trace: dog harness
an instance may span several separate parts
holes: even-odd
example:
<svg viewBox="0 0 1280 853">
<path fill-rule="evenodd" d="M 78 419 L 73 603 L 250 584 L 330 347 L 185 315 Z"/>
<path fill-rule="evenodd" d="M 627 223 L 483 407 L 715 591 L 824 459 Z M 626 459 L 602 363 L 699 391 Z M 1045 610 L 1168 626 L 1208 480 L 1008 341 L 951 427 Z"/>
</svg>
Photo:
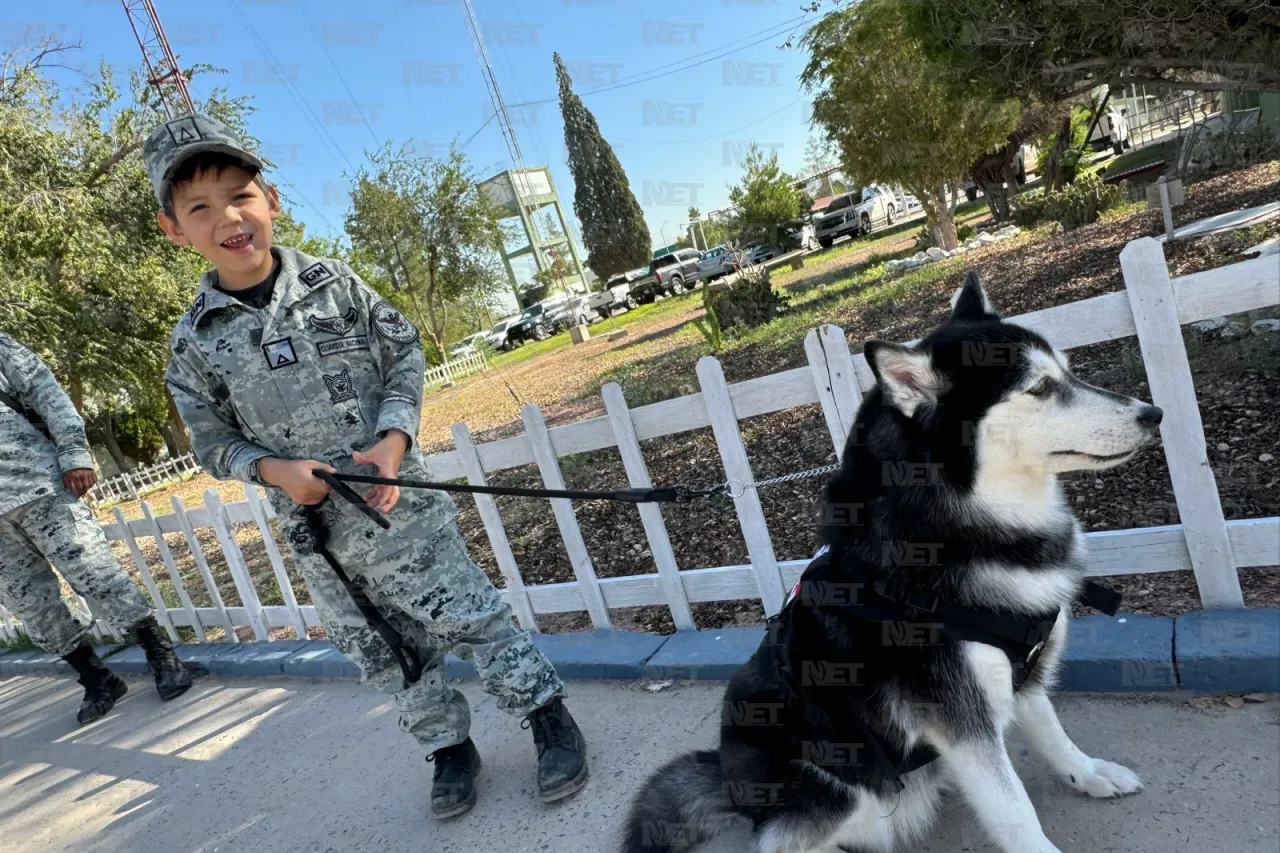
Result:
<svg viewBox="0 0 1280 853">
<path fill-rule="evenodd" d="M 843 615 L 882 624 L 934 624 L 938 633 L 956 640 L 974 641 L 999 648 L 1007 655 L 1012 668 L 1012 690 L 1017 693 L 1030 677 L 1060 614 L 1025 615 L 985 608 L 958 606 L 929 593 L 917 593 L 901 599 L 890 594 L 883 581 L 841 569 L 841 582 L 862 583 L 856 601 L 827 606 L 838 608 Z M 801 713 L 809 727 L 812 740 L 818 743 L 846 742 L 851 731 L 861 737 L 877 773 L 898 790 L 906 787 L 900 777 L 939 758 L 937 752 L 925 744 L 907 753 L 873 733 L 860 714 L 851 714 L 846 706 L 838 712 L 841 725 L 836 727 L 832 713 L 816 698 L 812 689 L 798 683 L 795 670 L 787 656 L 792 616 L 803 597 L 802 588 L 811 571 L 830 565 L 831 552 L 824 549 L 809 565 L 779 613 L 769 619 L 766 642 L 770 647 L 770 664 L 777 684 L 781 687 L 787 705 Z M 1075 601 L 1114 616 L 1122 599 L 1118 593 L 1087 580 Z M 860 763 L 840 763 L 822 767 L 849 784 L 866 780 L 866 767 Z"/>
</svg>

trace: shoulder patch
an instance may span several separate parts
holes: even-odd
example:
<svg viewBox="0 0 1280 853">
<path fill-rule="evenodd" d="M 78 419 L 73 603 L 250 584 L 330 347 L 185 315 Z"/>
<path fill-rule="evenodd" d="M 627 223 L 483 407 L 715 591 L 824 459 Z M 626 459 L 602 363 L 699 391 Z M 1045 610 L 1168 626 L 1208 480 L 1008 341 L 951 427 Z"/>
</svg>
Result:
<svg viewBox="0 0 1280 853">
<path fill-rule="evenodd" d="M 407 320 L 400 311 L 384 301 L 379 301 L 372 310 L 372 323 L 378 334 L 386 339 L 397 343 L 406 344 L 412 343 L 418 340 L 419 334 L 415 326 Z"/>
<path fill-rule="evenodd" d="M 298 275 L 300 281 L 309 288 L 313 288 L 335 277 L 336 274 L 327 266 L 322 262 L 317 262 L 300 271 Z"/>
<path fill-rule="evenodd" d="M 193 326 L 204 308 L 206 297 L 203 291 L 196 296 L 188 313 L 188 322 Z"/>
</svg>

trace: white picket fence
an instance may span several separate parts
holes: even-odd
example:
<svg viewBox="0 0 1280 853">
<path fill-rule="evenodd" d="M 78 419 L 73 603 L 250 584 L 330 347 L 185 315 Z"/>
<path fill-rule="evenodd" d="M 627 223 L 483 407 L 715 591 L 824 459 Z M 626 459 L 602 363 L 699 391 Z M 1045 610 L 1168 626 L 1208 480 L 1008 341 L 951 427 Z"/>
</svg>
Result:
<svg viewBox="0 0 1280 853">
<path fill-rule="evenodd" d="M 1138 335 L 1154 403 L 1166 411 L 1161 433 L 1181 520 L 1179 525 L 1087 533 L 1090 576 L 1117 575 L 1193 570 L 1205 608 L 1243 608 L 1237 567 L 1280 566 L 1280 517 L 1225 521 L 1211 468 L 1180 327 L 1202 319 L 1280 305 L 1280 265 L 1265 257 L 1171 280 L 1159 242 L 1146 238 L 1130 243 L 1120 255 L 1126 290 L 1009 318 L 1067 349 Z M 617 447 L 632 488 L 652 486 L 640 442 L 711 426 L 727 477 L 745 484 L 755 482 L 739 423 L 743 419 L 819 403 L 837 455 L 842 450 L 864 392 L 875 382 L 864 356 L 851 354 L 842 329 L 826 324 L 804 338 L 809 365 L 728 385 L 718 360 L 706 356 L 697 365 L 700 393 L 630 409 L 618 384 L 604 385 L 605 415 L 549 429 L 536 405 L 522 408 L 525 435 L 476 445 L 464 423 L 452 428 L 456 449 L 427 458 L 432 479 L 484 484 L 488 474 L 535 463 L 547 488 L 564 488 L 559 457 Z M 691 603 L 759 598 L 768 614 L 776 612 L 808 561 L 777 559 L 757 491 L 745 488 L 733 500 L 750 561 L 747 565 L 688 568 L 677 565 L 659 504 L 637 505 L 657 572 L 618 578 L 598 578 L 570 500 L 552 499 L 553 511 L 576 579 L 571 582 L 525 586 L 498 509 L 491 496 L 475 496 L 479 512 L 505 583 L 504 593 L 522 627 L 537 631 L 536 615 L 586 610 L 597 630 L 611 628 L 610 610 L 654 604 L 670 608 L 677 629 L 693 629 Z M 246 501 L 224 505 L 211 489 L 203 506 L 186 511 L 174 497 L 172 513 L 156 515 L 144 501 L 142 519 L 126 522 L 118 509 L 106 535 L 127 544 L 153 602 L 161 600 L 138 540 L 155 539 L 160 558 L 177 587 L 182 606 L 159 611 L 165 627 L 192 626 L 201 641 L 208 626 L 251 626 L 257 639 L 268 639 L 267 628 L 291 626 L 298 632 L 317 623 L 314 607 L 298 605 L 267 522 L 272 510 L 255 488 L 245 488 Z M 261 531 L 284 605 L 263 607 L 231 530 L 235 523 L 252 523 Z M 213 607 L 193 607 L 162 534 L 180 533 L 189 544 Z M 235 605 L 222 602 L 195 534 L 201 528 L 214 529 L 241 600 Z M 17 626 L 0 611 L 0 635 Z"/>
<path fill-rule="evenodd" d="M 487 358 L 483 351 L 478 350 L 459 359 L 447 361 L 442 364 L 429 368 L 425 372 L 425 385 L 429 387 L 446 382 L 452 382 L 456 380 L 488 369 Z"/>
<path fill-rule="evenodd" d="M 179 457 L 170 459 L 157 465 L 142 469 L 137 469 L 97 483 L 85 496 L 85 500 L 91 505 L 108 501 L 137 500 L 141 491 L 151 487 L 163 485 L 201 470 L 200 465 L 194 454 L 189 453 Z"/>
</svg>

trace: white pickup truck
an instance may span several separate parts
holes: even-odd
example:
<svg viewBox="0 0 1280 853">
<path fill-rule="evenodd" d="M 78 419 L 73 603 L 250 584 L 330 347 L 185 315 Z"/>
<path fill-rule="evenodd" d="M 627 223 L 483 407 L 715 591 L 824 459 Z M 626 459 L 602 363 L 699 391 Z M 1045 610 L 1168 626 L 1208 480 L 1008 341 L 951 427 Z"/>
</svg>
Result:
<svg viewBox="0 0 1280 853">
<path fill-rule="evenodd" d="M 633 283 L 647 275 L 649 271 L 647 267 L 643 267 L 614 275 L 607 280 L 605 290 L 588 294 L 587 299 L 588 307 L 604 318 L 609 318 L 613 312 L 621 308 L 632 309 L 638 306 L 638 301 L 629 293 Z"/>
<path fill-rule="evenodd" d="M 871 185 L 861 189 L 840 195 L 813 221 L 817 239 L 823 248 L 827 248 L 838 238 L 845 235 L 857 236 L 870 233 L 878 227 L 892 225 L 900 216 L 898 199 L 889 188 L 878 185 Z"/>
</svg>

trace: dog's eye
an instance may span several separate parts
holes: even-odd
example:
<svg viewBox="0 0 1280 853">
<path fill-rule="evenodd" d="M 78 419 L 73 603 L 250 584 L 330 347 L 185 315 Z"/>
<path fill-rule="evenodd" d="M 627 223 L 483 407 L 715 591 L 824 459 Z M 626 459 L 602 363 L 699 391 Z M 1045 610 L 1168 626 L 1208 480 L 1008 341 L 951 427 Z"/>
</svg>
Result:
<svg viewBox="0 0 1280 853">
<path fill-rule="evenodd" d="M 1037 382 L 1026 390 L 1028 394 L 1039 397 L 1044 395 L 1050 389 L 1050 380 L 1046 377 L 1041 377 Z"/>
</svg>

